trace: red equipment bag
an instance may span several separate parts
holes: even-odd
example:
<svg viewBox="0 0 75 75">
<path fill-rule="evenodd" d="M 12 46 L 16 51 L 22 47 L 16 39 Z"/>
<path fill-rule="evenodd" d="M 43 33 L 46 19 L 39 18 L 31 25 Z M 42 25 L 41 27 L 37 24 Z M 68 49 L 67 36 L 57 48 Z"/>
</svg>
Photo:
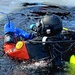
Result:
<svg viewBox="0 0 75 75">
<path fill-rule="evenodd" d="M 3 45 L 4 49 L 4 52 L 10 56 L 10 57 L 20 60 L 28 60 L 29 58 L 29 57 L 26 46 L 24 41 L 20 41 L 18 42 L 16 43 L 18 44 L 10 43 L 4 43 L 4 47 Z"/>
</svg>

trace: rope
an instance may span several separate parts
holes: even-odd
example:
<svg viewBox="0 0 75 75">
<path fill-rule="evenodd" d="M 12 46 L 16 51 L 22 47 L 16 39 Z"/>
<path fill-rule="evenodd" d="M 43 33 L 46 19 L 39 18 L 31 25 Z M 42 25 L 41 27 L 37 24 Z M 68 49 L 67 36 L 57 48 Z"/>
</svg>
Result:
<svg viewBox="0 0 75 75">
<path fill-rule="evenodd" d="M 68 40 L 56 41 L 47 41 L 45 42 L 33 40 L 27 40 L 28 42 L 33 43 L 70 43 L 75 42 L 75 40 Z"/>
</svg>

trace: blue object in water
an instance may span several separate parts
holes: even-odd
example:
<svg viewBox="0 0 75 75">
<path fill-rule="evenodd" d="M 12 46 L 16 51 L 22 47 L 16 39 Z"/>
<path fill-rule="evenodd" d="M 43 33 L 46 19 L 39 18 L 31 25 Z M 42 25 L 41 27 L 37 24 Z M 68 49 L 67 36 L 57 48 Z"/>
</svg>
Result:
<svg viewBox="0 0 75 75">
<path fill-rule="evenodd" d="M 28 39 L 32 39 L 34 35 L 30 33 L 28 33 L 24 31 L 19 28 L 16 28 L 15 30 L 15 34 L 20 37 L 20 36 L 26 40 Z"/>
<path fill-rule="evenodd" d="M 7 22 L 9 23 L 5 24 L 4 29 L 4 34 L 8 33 L 9 32 L 14 32 L 14 24 L 11 22 Z"/>
</svg>

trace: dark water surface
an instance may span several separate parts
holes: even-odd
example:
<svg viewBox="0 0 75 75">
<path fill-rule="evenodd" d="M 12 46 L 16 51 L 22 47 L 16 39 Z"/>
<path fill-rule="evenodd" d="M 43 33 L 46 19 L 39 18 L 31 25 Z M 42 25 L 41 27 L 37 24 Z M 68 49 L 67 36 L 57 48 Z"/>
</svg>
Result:
<svg viewBox="0 0 75 75">
<path fill-rule="evenodd" d="M 60 7 L 54 6 L 35 6 L 37 5 L 31 6 L 29 7 L 30 4 L 23 4 L 24 8 L 18 11 L 15 11 L 9 14 L 8 15 L 10 19 L 15 25 L 15 26 L 20 28 L 28 32 L 30 32 L 29 25 L 33 23 L 35 23 L 41 18 L 45 15 L 47 14 L 51 15 L 49 14 L 56 14 L 60 16 L 62 18 L 63 22 L 63 26 L 68 28 L 71 29 L 75 29 L 75 24 L 74 26 L 75 22 L 75 8 Z M 75 75 L 75 69 L 74 65 L 72 66 L 71 64 L 71 67 L 67 61 L 66 64 L 67 65 L 63 65 L 67 67 L 63 68 L 63 70 L 55 71 L 57 72 L 51 71 L 55 73 L 50 74 L 50 68 L 48 67 L 42 68 L 42 70 L 39 68 L 38 67 L 39 63 L 43 63 L 44 66 L 45 62 L 44 64 L 43 61 L 38 63 L 38 62 L 34 64 L 28 64 L 24 61 L 22 61 L 18 62 L 17 60 L 13 60 L 8 57 L 8 56 L 3 54 L 3 50 L 2 47 L 3 43 L 3 39 L 0 39 L 0 48 L 1 46 L 0 51 L 0 75 Z M 3 35 L 3 27 L 6 22 L 7 22 L 6 19 L 2 19 L 4 20 L 0 21 L 0 26 L 1 24 L 0 29 L 0 35 Z"/>
</svg>

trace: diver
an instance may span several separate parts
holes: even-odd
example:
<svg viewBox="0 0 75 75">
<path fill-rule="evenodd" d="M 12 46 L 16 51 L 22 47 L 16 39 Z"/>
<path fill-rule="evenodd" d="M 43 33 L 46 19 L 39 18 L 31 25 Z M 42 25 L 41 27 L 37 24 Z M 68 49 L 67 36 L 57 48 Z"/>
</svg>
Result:
<svg viewBox="0 0 75 75">
<path fill-rule="evenodd" d="M 63 28 L 62 25 L 62 19 L 58 16 L 54 14 L 52 15 L 46 15 L 40 20 L 35 24 L 32 24 L 30 27 L 30 29 L 35 30 L 33 31 L 38 32 L 36 33 L 42 37 L 42 42 L 44 42 L 53 41 L 58 40 L 56 41 L 64 39 L 63 38 L 63 37 L 61 33 Z M 60 66 L 61 64 L 61 60 L 60 53 L 56 52 L 58 51 L 53 50 L 53 47 L 49 47 L 52 45 L 48 43 L 43 43 L 43 44 L 48 56 L 50 56 L 51 59 L 54 59 L 53 62 L 55 66 Z M 58 47 L 60 46 L 55 46 L 56 48 L 61 50 L 62 49 Z M 54 58 L 55 55 L 55 60 Z"/>
<path fill-rule="evenodd" d="M 35 32 L 37 33 L 37 37 L 38 37 L 41 36 L 41 38 L 42 36 L 41 41 L 44 42 L 56 39 L 59 40 L 61 40 L 62 36 L 61 38 L 62 25 L 62 21 L 60 17 L 56 15 L 52 14 L 54 15 L 46 15 L 35 24 L 31 24 L 30 26 L 30 30 L 31 29 Z M 6 24 L 4 27 L 4 41 L 5 45 L 4 48 L 6 49 L 8 48 L 6 48 L 8 44 L 13 43 L 15 43 L 15 45 L 18 41 L 18 39 L 16 43 L 15 41 L 15 37 L 14 36 L 20 37 L 24 38 L 25 41 L 29 39 L 32 40 L 35 38 L 36 38 L 35 34 L 31 33 L 28 33 L 19 28 L 15 28 L 13 23 L 11 21 L 10 24 Z M 27 48 L 25 49 L 27 54 L 28 58 L 24 58 L 25 59 L 33 59 L 31 58 L 36 59 L 40 59 L 45 57 L 50 56 L 52 57 L 53 55 L 49 52 L 53 51 L 49 49 L 49 45 L 51 44 L 46 44 L 46 43 L 42 45 L 43 44 L 34 44 L 32 43 L 28 44 L 24 43 L 27 45 L 23 45 Z M 60 62 L 60 58 L 58 58 L 54 61 L 57 62 L 54 64 L 59 64 Z M 58 53 L 54 52 L 52 52 L 56 55 L 57 54 L 58 56 Z M 13 55 L 13 58 L 15 56 L 16 59 L 17 55 L 14 55 Z M 19 55 L 19 56 L 21 60 L 20 53 Z M 13 54 L 15 54 L 14 52 Z M 24 55 L 26 55 L 25 53 Z M 23 58 L 23 56 L 21 57 Z M 21 51 L 20 52 L 21 54 Z"/>
<path fill-rule="evenodd" d="M 56 36 L 60 34 L 62 30 L 62 21 L 60 17 L 54 14 L 52 15 L 46 15 L 35 24 L 31 24 L 30 26 L 30 30 L 31 29 L 36 32 L 37 32 L 38 35 L 51 37 L 52 36 Z"/>
<path fill-rule="evenodd" d="M 60 36 L 62 29 L 62 21 L 60 17 L 59 16 L 52 14 L 54 15 L 48 16 L 50 15 L 46 15 L 35 24 L 31 24 L 30 27 L 30 29 L 36 32 L 37 34 L 36 35 L 44 37 L 42 36 L 49 36 L 47 37 L 56 36 L 60 37 Z M 5 24 L 4 28 L 4 32 L 5 38 L 7 34 L 11 34 L 12 35 L 13 34 L 19 37 L 22 36 L 20 37 L 24 38 L 24 40 L 31 39 L 33 39 L 35 35 L 34 33 L 28 33 L 19 28 L 14 27 L 14 25 L 12 22 Z"/>
</svg>

